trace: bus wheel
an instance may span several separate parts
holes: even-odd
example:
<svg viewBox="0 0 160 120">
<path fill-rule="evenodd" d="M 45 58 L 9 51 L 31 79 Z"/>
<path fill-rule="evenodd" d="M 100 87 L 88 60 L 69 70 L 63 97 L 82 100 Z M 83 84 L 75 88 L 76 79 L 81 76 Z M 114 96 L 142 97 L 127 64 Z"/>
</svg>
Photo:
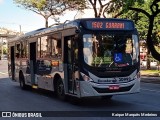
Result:
<svg viewBox="0 0 160 120">
<path fill-rule="evenodd" d="M 20 85 L 21 89 L 25 90 L 26 88 L 27 90 L 27 85 L 26 85 L 24 80 L 24 76 L 21 74 L 19 78 Z"/>
<path fill-rule="evenodd" d="M 65 100 L 66 97 L 64 91 L 64 85 L 61 79 L 58 79 L 57 83 L 56 81 L 56 91 L 55 89 L 57 97 L 62 100 Z"/>
<path fill-rule="evenodd" d="M 113 95 L 110 95 L 106 96 L 102 96 L 101 98 L 104 100 L 112 100 L 110 99 L 114 96 Z"/>
</svg>

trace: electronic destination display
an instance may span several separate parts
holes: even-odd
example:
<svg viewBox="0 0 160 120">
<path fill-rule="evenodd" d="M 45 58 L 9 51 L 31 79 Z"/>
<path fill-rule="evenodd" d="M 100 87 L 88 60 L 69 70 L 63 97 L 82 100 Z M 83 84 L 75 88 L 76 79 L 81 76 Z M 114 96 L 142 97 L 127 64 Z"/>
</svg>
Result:
<svg viewBox="0 0 160 120">
<path fill-rule="evenodd" d="M 134 30 L 134 25 L 132 21 L 128 20 L 122 20 L 116 19 L 118 20 L 112 19 L 114 20 L 110 19 L 112 20 L 108 19 L 110 20 L 106 19 L 107 20 L 103 19 L 97 19 L 93 20 L 89 19 L 90 20 L 83 21 L 83 26 L 88 29 L 93 30 Z"/>
</svg>

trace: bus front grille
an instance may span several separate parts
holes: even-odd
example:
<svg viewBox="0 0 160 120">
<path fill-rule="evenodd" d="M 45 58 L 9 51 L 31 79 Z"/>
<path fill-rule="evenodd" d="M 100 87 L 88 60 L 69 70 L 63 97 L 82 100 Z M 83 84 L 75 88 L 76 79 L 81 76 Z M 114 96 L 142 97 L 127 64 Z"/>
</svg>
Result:
<svg viewBox="0 0 160 120">
<path fill-rule="evenodd" d="M 130 85 L 132 86 L 122 87 L 121 87 L 117 90 L 109 90 L 109 88 L 102 88 L 92 87 L 99 93 L 108 93 L 121 92 L 125 92 L 130 90 L 134 85 Z"/>
</svg>

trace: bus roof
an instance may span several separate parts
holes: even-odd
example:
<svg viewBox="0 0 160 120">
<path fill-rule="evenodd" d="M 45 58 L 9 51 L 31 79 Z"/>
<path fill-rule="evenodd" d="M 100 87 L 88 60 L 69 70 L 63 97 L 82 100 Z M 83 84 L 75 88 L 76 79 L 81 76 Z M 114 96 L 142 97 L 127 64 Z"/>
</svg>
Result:
<svg viewBox="0 0 160 120">
<path fill-rule="evenodd" d="M 125 19 L 109 18 L 83 18 L 81 19 L 77 19 L 72 21 L 68 21 L 68 20 L 62 24 L 52 27 L 48 28 L 42 28 L 26 33 L 25 34 L 18 37 L 12 39 L 7 42 L 10 42 L 15 41 L 19 39 L 23 39 L 32 37 L 47 33 L 56 31 L 61 30 L 68 28 L 77 27 L 77 30 L 81 24 L 84 28 L 91 30 L 133 30 L 135 29 L 133 21 Z"/>
</svg>

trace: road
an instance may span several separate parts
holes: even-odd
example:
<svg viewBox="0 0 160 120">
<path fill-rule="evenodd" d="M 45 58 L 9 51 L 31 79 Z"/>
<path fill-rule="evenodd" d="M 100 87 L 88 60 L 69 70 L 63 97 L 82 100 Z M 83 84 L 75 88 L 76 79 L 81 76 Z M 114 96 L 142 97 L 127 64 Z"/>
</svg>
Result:
<svg viewBox="0 0 160 120">
<path fill-rule="evenodd" d="M 104 117 L 100 117 L 102 116 L 95 117 L 97 116 L 99 111 L 108 111 L 117 112 L 128 111 L 141 112 L 148 111 L 153 112 L 158 111 L 160 114 L 160 84 L 142 83 L 141 84 L 141 92 L 137 94 L 121 95 L 114 96 L 111 101 L 102 100 L 97 98 L 82 100 L 80 105 L 76 105 L 71 102 L 67 101 L 61 101 L 57 99 L 57 98 L 53 96 L 52 92 L 45 91 L 39 90 L 27 90 L 25 91 L 20 89 L 19 84 L 11 81 L 8 77 L 7 72 L 7 62 L 1 61 L 0 64 L 0 111 L 71 111 L 69 112 L 76 111 L 80 111 L 78 112 L 74 112 L 72 113 L 76 116 L 76 120 L 78 119 L 82 119 L 82 118 L 87 120 L 89 119 L 96 120 L 107 119 Z M 158 119 L 158 117 L 146 117 L 142 119 L 154 120 Z M 92 117 L 86 117 L 86 114 L 83 114 L 83 111 L 87 111 L 84 113 L 88 113 Z M 38 118 L 38 120 L 44 119 L 45 120 L 52 119 L 48 117 L 49 118 Z M 59 117 L 55 118 L 58 120 L 62 120 L 65 118 Z M 120 119 L 117 117 L 108 117 L 111 119 Z M 67 120 L 75 119 L 75 117 L 68 118 L 67 116 Z M 125 117 L 121 117 L 121 119 L 126 120 L 124 119 L 128 120 L 129 119 Z M 143 118 L 141 117 L 135 117 L 134 120 L 137 119 Z M 96 111 L 94 113 L 90 112 L 92 111 Z M 132 119 L 134 118 L 130 117 L 128 118 Z M 17 118 L 15 118 L 10 119 L 13 120 Z M 2 119 L 4 118 L 0 118 L 0 120 Z"/>
</svg>

